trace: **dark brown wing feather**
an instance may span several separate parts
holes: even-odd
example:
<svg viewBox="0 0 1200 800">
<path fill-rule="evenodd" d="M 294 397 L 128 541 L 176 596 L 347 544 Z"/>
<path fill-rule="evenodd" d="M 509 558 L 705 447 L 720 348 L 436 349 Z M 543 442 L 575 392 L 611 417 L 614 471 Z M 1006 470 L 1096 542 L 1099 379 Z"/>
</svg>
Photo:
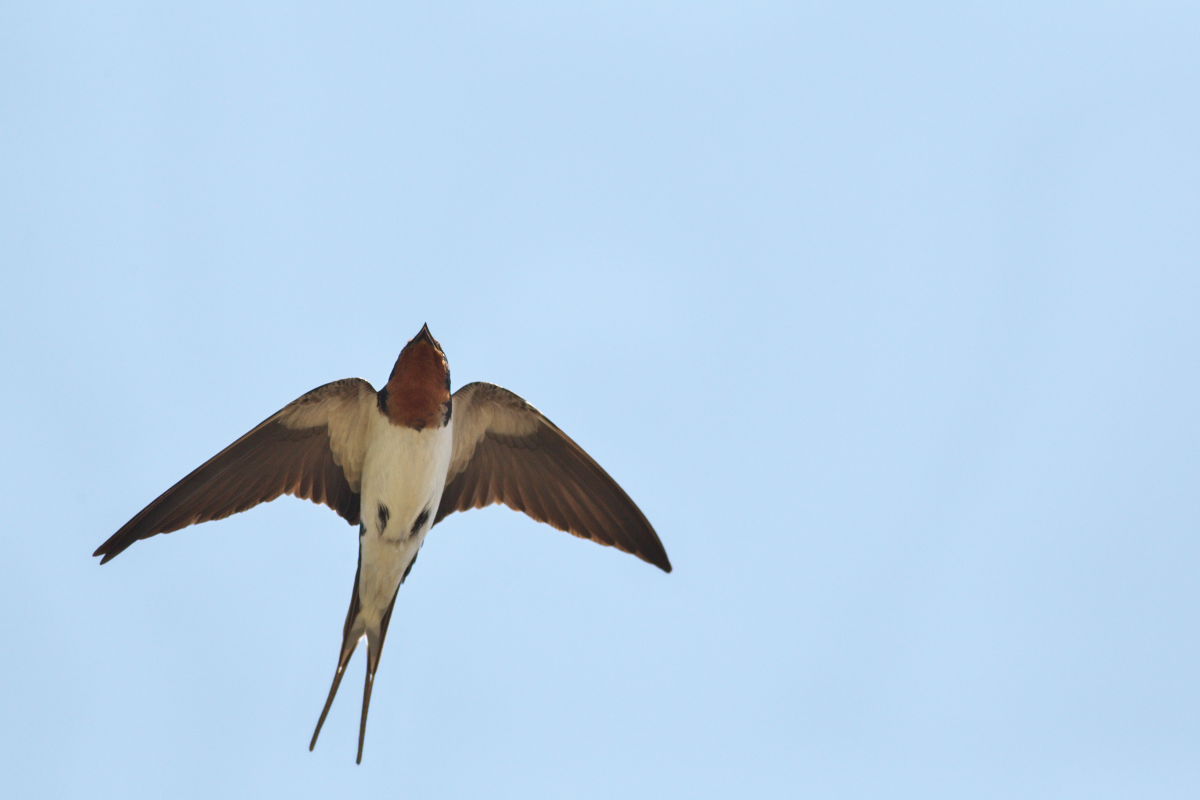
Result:
<svg viewBox="0 0 1200 800">
<path fill-rule="evenodd" d="M 645 516 L 618 484 L 574 441 L 519 396 L 490 383 L 471 383 L 453 395 L 454 448 L 447 482 L 434 524 L 452 512 L 501 503 L 572 534 L 621 549 L 670 572 L 671 566 L 663 545 Z"/>
<path fill-rule="evenodd" d="M 329 506 L 352 525 L 359 522 L 359 492 L 366 426 L 370 414 L 377 414 L 376 393 L 369 383 L 360 379 L 345 379 L 316 388 L 277 412 L 175 484 L 136 515 L 96 550 L 93 556 L 102 556 L 105 564 L 137 540 L 202 522 L 224 518 L 286 493 Z"/>
</svg>

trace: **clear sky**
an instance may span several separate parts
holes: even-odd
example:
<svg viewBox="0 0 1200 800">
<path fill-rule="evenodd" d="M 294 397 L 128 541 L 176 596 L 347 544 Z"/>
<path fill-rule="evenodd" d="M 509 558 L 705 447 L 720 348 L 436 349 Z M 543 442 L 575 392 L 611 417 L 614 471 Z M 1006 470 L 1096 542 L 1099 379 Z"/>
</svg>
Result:
<svg viewBox="0 0 1200 800">
<path fill-rule="evenodd" d="M 0 673 L 0 794 L 67 797 L 1104 798 L 1200 796 L 1200 500 L 1200 320 L 1200 7 L 1192 3 L 637 3 L 242 4 L 11 2 L 0 7 L 0 348 L 6 513 Z M 364 765 L 353 765 L 363 660 L 360 650 L 314 754 L 305 748 L 332 674 L 355 566 L 355 531 L 327 509 L 289 497 L 230 519 L 142 542 L 102 569 L 89 553 L 159 492 L 283 404 L 332 378 L 384 380 L 399 349 L 426 321 L 448 351 L 455 385 L 487 379 L 521 393 L 579 441 L 624 485 L 656 526 L 676 567 L 672 575 L 499 508 L 453 516 L 433 531 L 398 602 L 375 691 Z"/>
</svg>

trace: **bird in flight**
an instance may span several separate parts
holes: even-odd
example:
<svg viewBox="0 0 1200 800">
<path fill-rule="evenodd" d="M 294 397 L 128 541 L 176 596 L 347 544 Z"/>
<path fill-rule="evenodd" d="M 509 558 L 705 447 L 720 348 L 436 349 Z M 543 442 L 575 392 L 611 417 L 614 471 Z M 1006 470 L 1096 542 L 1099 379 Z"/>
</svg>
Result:
<svg viewBox="0 0 1200 800">
<path fill-rule="evenodd" d="M 646 517 L 623 490 L 578 444 L 518 395 L 491 383 L 470 383 L 451 394 L 448 362 L 426 325 L 403 348 L 382 391 L 360 378 L 343 379 L 318 387 L 285 406 L 175 484 L 128 521 L 93 553 L 107 563 L 136 541 L 230 515 L 287 494 L 327 505 L 359 531 L 358 564 L 335 674 L 309 746 L 313 748 L 359 639 L 367 638 L 367 661 L 356 761 L 361 763 L 371 691 L 396 597 L 429 530 L 450 513 L 501 503 L 574 535 L 626 551 L 670 573 L 671 567 L 664 547 Z"/>
</svg>

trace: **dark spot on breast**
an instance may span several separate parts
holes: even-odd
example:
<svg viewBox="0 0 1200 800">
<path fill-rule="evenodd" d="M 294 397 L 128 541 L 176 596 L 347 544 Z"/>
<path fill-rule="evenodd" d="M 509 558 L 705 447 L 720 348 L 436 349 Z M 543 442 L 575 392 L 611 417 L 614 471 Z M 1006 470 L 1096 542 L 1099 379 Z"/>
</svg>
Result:
<svg viewBox="0 0 1200 800">
<path fill-rule="evenodd" d="M 385 414 L 387 413 L 388 397 L 388 390 L 386 386 L 383 389 L 377 392 L 377 401 L 379 410 Z"/>
<path fill-rule="evenodd" d="M 418 535 L 421 529 L 430 516 L 430 509 L 427 507 L 418 515 L 411 528 L 411 535 L 414 536 Z"/>
<path fill-rule="evenodd" d="M 366 530 L 365 525 L 366 524 L 360 524 L 359 529 L 359 534 L 360 538 L 365 535 Z"/>
<path fill-rule="evenodd" d="M 443 426 L 448 425 L 450 421 L 452 416 L 453 405 L 453 401 L 450 400 L 446 403 L 444 416 L 443 421 Z"/>
<path fill-rule="evenodd" d="M 387 507 L 383 504 L 378 504 L 378 510 L 379 532 L 381 536 L 386 529 L 390 517 L 390 513 Z"/>
</svg>

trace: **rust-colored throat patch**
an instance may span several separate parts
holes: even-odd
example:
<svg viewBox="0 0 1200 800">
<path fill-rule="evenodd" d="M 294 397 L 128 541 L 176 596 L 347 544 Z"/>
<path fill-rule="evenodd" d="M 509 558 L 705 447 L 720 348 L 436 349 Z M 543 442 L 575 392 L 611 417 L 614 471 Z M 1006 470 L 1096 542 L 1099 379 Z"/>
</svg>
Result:
<svg viewBox="0 0 1200 800">
<path fill-rule="evenodd" d="M 438 342 L 423 328 L 421 333 L 407 344 L 400 354 L 386 385 L 387 399 L 385 412 L 391 422 L 418 430 L 445 425 L 448 418 L 450 395 L 450 386 L 448 362 Z"/>
</svg>

